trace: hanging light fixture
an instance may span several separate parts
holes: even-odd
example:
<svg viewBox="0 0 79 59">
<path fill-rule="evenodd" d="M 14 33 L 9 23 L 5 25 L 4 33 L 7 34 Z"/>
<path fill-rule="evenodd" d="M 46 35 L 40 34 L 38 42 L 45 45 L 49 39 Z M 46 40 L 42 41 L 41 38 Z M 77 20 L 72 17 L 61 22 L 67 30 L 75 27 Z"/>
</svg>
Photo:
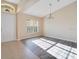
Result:
<svg viewBox="0 0 79 59">
<path fill-rule="evenodd" d="M 49 19 L 53 18 L 52 17 L 51 6 L 52 8 L 52 3 L 49 3 L 50 12 L 49 15 Z"/>
<path fill-rule="evenodd" d="M 53 19 L 54 17 L 52 15 L 52 3 L 50 1 L 49 5 L 50 11 L 48 18 L 50 19 Z M 58 3 L 60 0 L 57 0 Z"/>
</svg>

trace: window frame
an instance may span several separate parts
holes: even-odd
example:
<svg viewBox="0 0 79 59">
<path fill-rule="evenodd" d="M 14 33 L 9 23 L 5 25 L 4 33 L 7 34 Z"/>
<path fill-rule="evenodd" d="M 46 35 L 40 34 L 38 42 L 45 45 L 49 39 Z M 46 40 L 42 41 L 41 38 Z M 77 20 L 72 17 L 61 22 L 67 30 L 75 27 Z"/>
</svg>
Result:
<svg viewBox="0 0 79 59">
<path fill-rule="evenodd" d="M 37 19 L 26 19 L 26 32 L 31 33 L 35 33 L 39 32 L 39 20 Z M 36 26 L 36 30 L 35 28 Z M 36 22 L 36 23 L 35 24 L 35 22 Z M 30 25 L 30 23 L 31 23 L 31 24 Z"/>
</svg>

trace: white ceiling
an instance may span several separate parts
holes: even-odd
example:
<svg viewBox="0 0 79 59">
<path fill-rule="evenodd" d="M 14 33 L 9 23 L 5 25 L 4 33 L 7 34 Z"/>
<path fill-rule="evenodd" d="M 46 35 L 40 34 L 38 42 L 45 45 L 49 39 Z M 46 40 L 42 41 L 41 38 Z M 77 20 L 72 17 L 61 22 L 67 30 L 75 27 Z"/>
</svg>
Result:
<svg viewBox="0 0 79 59">
<path fill-rule="evenodd" d="M 21 0 L 4 0 L 15 4 L 18 4 L 20 1 Z"/>
<path fill-rule="evenodd" d="M 23 7 L 22 11 L 23 10 L 22 12 L 27 14 L 41 17 L 46 16 L 48 13 L 49 15 L 49 4 L 51 1 L 52 5 L 52 8 L 51 6 L 52 12 L 54 12 L 72 3 L 76 1 L 77 0 L 60 0 L 58 3 L 57 0 L 26 0 L 22 3 L 23 0 L 6 0 L 6 1 L 17 4 L 21 3 L 23 5 L 20 7 Z M 28 5 L 28 9 L 27 7 Z M 30 2 L 28 2 L 28 1 L 29 1 Z M 33 3 L 33 1 L 34 1 L 34 2 Z M 36 1 L 38 2 L 35 2 Z M 28 4 L 29 3 L 29 6 Z M 19 6 L 19 5 L 18 4 L 18 6 Z"/>
</svg>

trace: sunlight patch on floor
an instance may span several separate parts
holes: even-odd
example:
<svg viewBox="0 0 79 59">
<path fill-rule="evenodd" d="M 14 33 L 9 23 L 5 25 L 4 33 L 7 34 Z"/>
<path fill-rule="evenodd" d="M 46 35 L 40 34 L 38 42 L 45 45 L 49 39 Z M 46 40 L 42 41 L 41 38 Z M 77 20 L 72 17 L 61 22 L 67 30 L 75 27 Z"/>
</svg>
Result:
<svg viewBox="0 0 79 59">
<path fill-rule="evenodd" d="M 58 59 L 66 59 L 68 52 L 55 46 L 53 47 L 46 51 L 53 56 L 54 56 Z"/>
<path fill-rule="evenodd" d="M 77 49 L 75 48 L 69 47 L 71 46 L 64 45 L 60 43 L 57 43 L 56 46 L 66 50 L 68 51 L 72 51 L 70 52 L 77 54 Z"/>
<path fill-rule="evenodd" d="M 38 39 L 38 40 L 31 41 L 40 47 L 41 48 L 45 50 L 52 46 L 52 45 L 43 41 Z"/>
<path fill-rule="evenodd" d="M 51 41 L 43 38 L 39 38 L 42 40 L 47 42 L 51 44 L 55 44 L 56 42 Z"/>
<path fill-rule="evenodd" d="M 51 40 L 43 39 L 43 38 L 41 38 L 37 40 L 31 41 L 44 50 L 46 50 L 46 52 L 47 52 L 58 59 L 76 59 L 77 56 L 77 49 L 76 48 L 73 48 L 69 46 L 60 43 L 57 43 L 49 40 Z M 49 49 L 48 48 L 49 48 Z M 46 49 L 47 49 L 47 50 Z"/>
<path fill-rule="evenodd" d="M 70 51 L 71 47 L 66 45 L 60 44 L 62 43 L 58 43 L 55 45 L 66 50 Z"/>
<path fill-rule="evenodd" d="M 69 46 L 58 43 L 57 44 L 48 50 L 46 51 L 53 56 L 54 56 L 58 59 L 67 59 L 65 58 L 70 59 L 76 59 L 77 55 L 77 49 L 73 48 Z M 71 51 L 71 52 L 70 53 L 70 51 Z M 74 53 L 75 53 L 75 54 L 74 55 Z"/>
<path fill-rule="evenodd" d="M 77 49 L 73 48 L 72 48 L 71 52 L 75 53 L 76 55 L 77 53 Z"/>
<path fill-rule="evenodd" d="M 70 53 L 68 59 L 77 59 L 77 55 L 76 55 L 72 53 Z"/>
</svg>

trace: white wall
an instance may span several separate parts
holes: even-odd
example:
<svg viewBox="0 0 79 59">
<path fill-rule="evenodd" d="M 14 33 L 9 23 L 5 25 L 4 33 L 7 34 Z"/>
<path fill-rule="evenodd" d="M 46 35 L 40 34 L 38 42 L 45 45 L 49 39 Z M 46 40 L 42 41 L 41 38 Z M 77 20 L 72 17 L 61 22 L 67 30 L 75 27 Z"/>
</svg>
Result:
<svg viewBox="0 0 79 59">
<path fill-rule="evenodd" d="M 1 13 L 1 42 L 6 42 L 16 40 L 16 15 L 14 14 L 5 13 Z"/>
<path fill-rule="evenodd" d="M 77 22 L 76 24 L 77 19 L 75 18 L 77 18 L 77 14 L 76 12 L 77 10 L 76 9 L 77 5 L 76 7 L 76 2 L 74 2 L 74 3 L 66 7 L 62 8 L 63 9 L 56 11 L 58 12 L 53 13 L 54 18 L 50 20 L 46 17 L 44 20 L 45 21 L 44 26 L 44 36 L 50 37 L 57 38 L 64 40 L 75 42 L 77 42 L 77 37 L 76 39 L 77 34 L 76 36 L 77 27 L 76 29 L 77 24 L 76 26 Z"/>
<path fill-rule="evenodd" d="M 42 23 L 43 19 L 39 17 L 28 15 L 20 12 L 18 13 L 17 14 L 17 39 L 19 40 L 28 38 L 32 37 L 41 36 L 43 32 L 42 31 L 43 24 L 42 26 L 43 22 Z M 37 20 L 39 21 L 39 32 L 30 33 L 25 30 L 26 28 L 25 24 L 26 26 L 26 20 L 28 19 Z"/>
</svg>

